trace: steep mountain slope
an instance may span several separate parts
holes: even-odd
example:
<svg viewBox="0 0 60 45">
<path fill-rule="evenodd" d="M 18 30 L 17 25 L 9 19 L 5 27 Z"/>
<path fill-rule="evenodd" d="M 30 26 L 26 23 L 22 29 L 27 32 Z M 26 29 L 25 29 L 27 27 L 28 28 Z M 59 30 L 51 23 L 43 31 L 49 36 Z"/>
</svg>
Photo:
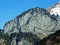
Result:
<svg viewBox="0 0 60 45">
<path fill-rule="evenodd" d="M 55 33 L 50 35 L 47 37 L 39 41 L 40 42 L 35 42 L 35 45 L 60 45 L 60 30 L 56 32 Z"/>
<path fill-rule="evenodd" d="M 0 45 L 60 45 L 60 30 L 56 32 L 55 33 L 50 35 L 47 37 L 43 39 L 42 40 L 35 35 L 31 33 L 24 33 L 20 32 L 20 33 L 16 35 L 16 33 L 12 33 L 10 38 L 7 34 L 4 35 L 0 30 Z M 12 37 L 12 41 L 11 39 Z M 18 37 L 18 35 L 19 35 L 19 36 Z M 16 37 L 17 37 L 17 38 L 16 39 Z"/>
<path fill-rule="evenodd" d="M 43 8 L 36 7 L 28 10 L 19 15 L 14 19 L 7 22 L 4 26 L 3 30 L 0 29 L 0 45 L 60 45 L 60 2 L 58 2 L 58 3 L 48 8 L 47 10 Z"/>
<path fill-rule="evenodd" d="M 8 22 L 4 25 L 4 31 L 5 35 L 7 32 L 9 35 L 13 33 L 20 33 L 20 31 L 24 33 L 25 31 L 25 33 L 32 32 L 30 33 L 35 34 L 41 39 L 42 39 L 46 37 L 51 34 L 55 33 L 56 31 L 60 29 L 60 27 L 59 29 L 60 25 L 57 20 L 58 19 L 54 17 L 56 16 L 52 16 L 47 12 L 48 11 L 42 8 L 37 7 L 35 8 L 29 9 L 29 10 L 24 12 L 20 15 L 18 16 L 14 19 Z"/>
<path fill-rule="evenodd" d="M 8 34 L 4 34 L 3 32 L 4 31 L 0 29 L 0 45 L 11 45 L 10 39 Z"/>
</svg>

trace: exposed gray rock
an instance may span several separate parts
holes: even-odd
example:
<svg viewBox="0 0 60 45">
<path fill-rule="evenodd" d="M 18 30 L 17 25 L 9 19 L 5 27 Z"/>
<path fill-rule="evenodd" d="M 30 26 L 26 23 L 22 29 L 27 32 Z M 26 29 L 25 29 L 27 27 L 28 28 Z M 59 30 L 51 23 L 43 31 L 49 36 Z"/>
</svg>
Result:
<svg viewBox="0 0 60 45">
<path fill-rule="evenodd" d="M 4 33 L 8 33 L 10 35 L 12 33 L 19 33 L 19 31 L 26 32 L 32 32 L 32 33 L 37 35 L 37 36 L 41 38 L 39 39 L 42 39 L 47 36 L 54 33 L 55 32 L 60 29 L 60 25 L 56 19 L 55 16 L 52 16 L 47 12 L 48 11 L 42 8 L 37 7 L 35 8 L 34 8 L 24 12 L 20 15 L 15 18 L 15 19 L 8 22 L 4 25 Z M 57 16 L 57 18 L 58 18 L 58 17 Z"/>
<path fill-rule="evenodd" d="M 18 45 L 33 45 L 33 44 L 26 40 L 22 39 L 22 40 L 18 42 Z"/>
<path fill-rule="evenodd" d="M 0 39 L 0 45 L 6 45 L 6 44 L 4 39 Z"/>
<path fill-rule="evenodd" d="M 12 42 L 11 40 L 11 45 L 16 45 L 16 36 L 15 38 L 13 38 Z"/>
</svg>

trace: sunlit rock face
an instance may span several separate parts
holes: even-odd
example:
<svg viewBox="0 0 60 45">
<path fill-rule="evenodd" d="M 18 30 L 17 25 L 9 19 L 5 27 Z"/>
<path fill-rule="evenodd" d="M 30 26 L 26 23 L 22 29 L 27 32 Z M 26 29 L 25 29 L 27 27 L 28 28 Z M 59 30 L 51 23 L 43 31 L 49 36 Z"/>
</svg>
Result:
<svg viewBox="0 0 60 45">
<path fill-rule="evenodd" d="M 41 39 L 42 39 L 47 36 L 55 32 L 60 29 L 60 26 L 55 17 L 50 15 L 47 11 L 48 10 L 46 10 L 42 8 L 36 7 L 37 8 L 29 9 L 29 10 L 24 12 L 18 16 L 14 19 L 8 22 L 4 25 L 4 33 L 8 33 L 10 35 L 12 33 L 19 33 L 19 31 L 20 31 L 24 33 L 24 32 L 28 33 L 26 32 L 32 32 L 30 33 L 35 34 Z"/>
<path fill-rule="evenodd" d="M 26 40 L 22 39 L 22 40 L 18 42 L 18 45 L 33 45 L 33 44 Z"/>
<path fill-rule="evenodd" d="M 19 32 L 17 28 L 17 24 L 16 24 L 15 20 L 10 20 L 12 21 L 7 22 L 4 27 L 4 33 L 8 32 L 7 33 L 9 34 L 14 33 L 16 32 L 17 34 Z"/>
<path fill-rule="evenodd" d="M 6 44 L 4 39 L 0 39 L 0 45 L 6 45 Z"/>
<path fill-rule="evenodd" d="M 11 40 L 11 45 L 16 45 L 16 38 L 13 38 L 12 42 Z"/>
</svg>

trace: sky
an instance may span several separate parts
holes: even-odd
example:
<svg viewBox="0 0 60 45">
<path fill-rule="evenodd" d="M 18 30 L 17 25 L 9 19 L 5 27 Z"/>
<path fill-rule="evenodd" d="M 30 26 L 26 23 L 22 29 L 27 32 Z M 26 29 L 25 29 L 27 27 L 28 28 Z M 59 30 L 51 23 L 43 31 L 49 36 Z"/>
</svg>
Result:
<svg viewBox="0 0 60 45">
<path fill-rule="evenodd" d="M 3 29 L 4 24 L 10 20 L 14 19 L 14 18 L 23 12 L 31 8 L 38 7 L 43 8 L 47 8 L 51 6 L 52 5 L 56 4 L 59 0 L 0 0 L 0 29 Z"/>
</svg>

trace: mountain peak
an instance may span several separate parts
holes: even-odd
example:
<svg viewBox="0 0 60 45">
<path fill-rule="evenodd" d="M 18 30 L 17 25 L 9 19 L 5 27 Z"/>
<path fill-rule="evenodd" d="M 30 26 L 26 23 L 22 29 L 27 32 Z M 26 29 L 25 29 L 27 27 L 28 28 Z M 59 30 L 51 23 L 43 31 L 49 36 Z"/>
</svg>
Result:
<svg viewBox="0 0 60 45">
<path fill-rule="evenodd" d="M 60 17 L 60 0 L 59 2 L 52 6 L 47 9 L 50 14 L 53 15 L 54 13 L 55 16 L 59 15 Z"/>
<path fill-rule="evenodd" d="M 45 12 L 47 12 L 47 10 L 43 8 L 37 7 L 33 8 L 31 8 L 26 11 L 22 12 L 21 14 L 16 17 L 17 18 L 19 18 L 23 16 L 27 13 L 31 13 L 33 15 L 35 13 L 39 13 L 40 11 Z"/>
<path fill-rule="evenodd" d="M 43 8 L 36 7 L 31 9 L 30 9 L 24 12 L 11 21 L 10 20 L 7 24 L 6 22 L 6 25 L 4 25 L 4 34 L 8 33 L 9 35 L 13 33 L 19 33 L 20 31 L 24 33 L 25 31 L 25 33 L 32 32 L 30 33 L 35 34 L 41 39 L 42 39 L 47 36 L 53 33 L 59 29 L 60 29 L 59 27 L 60 25 L 55 21 L 57 20 L 52 20 L 55 18 L 52 17 L 51 19 L 51 15 L 47 12 L 47 10 Z"/>
</svg>

